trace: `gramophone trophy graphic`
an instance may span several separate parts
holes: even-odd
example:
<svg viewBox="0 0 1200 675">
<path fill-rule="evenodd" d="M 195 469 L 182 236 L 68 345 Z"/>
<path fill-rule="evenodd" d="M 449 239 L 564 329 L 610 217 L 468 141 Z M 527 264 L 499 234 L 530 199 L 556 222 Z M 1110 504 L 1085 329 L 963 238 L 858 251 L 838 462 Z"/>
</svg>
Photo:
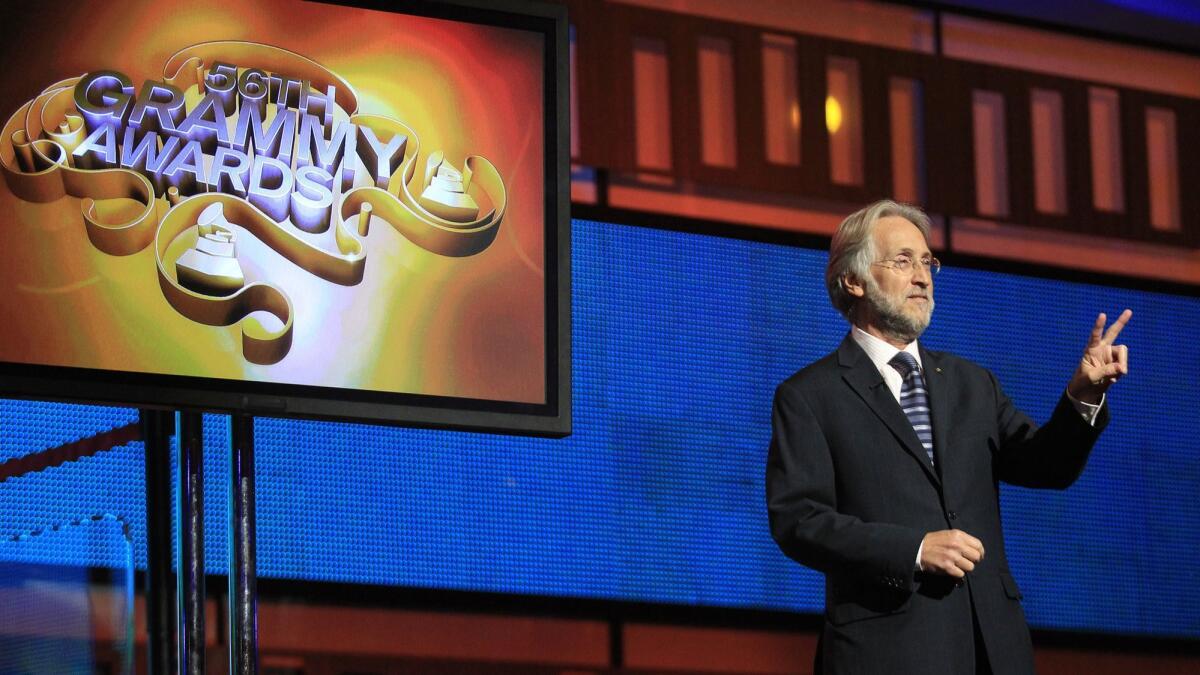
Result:
<svg viewBox="0 0 1200 675">
<path fill-rule="evenodd" d="M 222 205 L 215 203 L 202 210 L 197 223 L 197 240 L 195 246 L 189 249 L 177 259 L 175 265 L 177 278 L 183 286 L 195 292 L 213 295 L 229 295 L 241 289 L 245 284 L 245 278 L 236 254 L 235 230 L 225 218 Z"/>
<path fill-rule="evenodd" d="M 318 279 L 348 288 L 361 284 L 368 255 L 368 232 L 373 220 L 387 223 L 412 244 L 439 256 L 468 257 L 486 250 L 495 239 L 507 207 L 507 190 L 496 166 L 480 155 L 465 155 L 459 169 L 440 150 L 429 153 L 418 175 L 421 149 L 417 132 L 395 118 L 359 112 L 359 98 L 348 81 L 308 58 L 278 47 L 243 41 L 215 41 L 190 46 L 169 57 L 160 80 L 146 80 L 139 90 L 123 72 L 99 70 L 55 83 L 15 112 L 0 133 L 0 167 L 11 193 L 28 202 L 52 202 L 66 196 L 81 198 L 81 217 L 92 246 L 112 257 L 132 256 L 153 245 L 159 285 L 170 307 L 193 321 L 212 326 L 242 326 L 242 357 L 252 364 L 269 365 L 285 359 L 291 347 L 295 307 L 288 292 L 263 264 L 249 264 L 245 257 L 263 246 L 244 247 L 250 237 Z M 115 224 L 97 215 L 95 200 L 132 199 L 141 205 L 135 215 Z M 264 311 L 279 319 L 272 329 L 246 317 Z"/>
</svg>

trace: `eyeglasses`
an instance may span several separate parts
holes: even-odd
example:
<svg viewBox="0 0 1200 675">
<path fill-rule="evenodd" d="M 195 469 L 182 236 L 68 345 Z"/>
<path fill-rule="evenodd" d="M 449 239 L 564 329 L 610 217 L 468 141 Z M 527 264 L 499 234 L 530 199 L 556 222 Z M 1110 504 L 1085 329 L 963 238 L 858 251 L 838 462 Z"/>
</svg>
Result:
<svg viewBox="0 0 1200 675">
<path fill-rule="evenodd" d="M 915 260 L 908 256 L 901 255 L 893 259 L 878 261 L 872 264 L 890 268 L 897 272 L 904 274 L 910 274 L 914 272 L 914 267 L 921 266 L 928 270 L 931 276 L 938 274 L 941 268 L 941 264 L 939 260 L 935 258 L 927 258 Z"/>
</svg>

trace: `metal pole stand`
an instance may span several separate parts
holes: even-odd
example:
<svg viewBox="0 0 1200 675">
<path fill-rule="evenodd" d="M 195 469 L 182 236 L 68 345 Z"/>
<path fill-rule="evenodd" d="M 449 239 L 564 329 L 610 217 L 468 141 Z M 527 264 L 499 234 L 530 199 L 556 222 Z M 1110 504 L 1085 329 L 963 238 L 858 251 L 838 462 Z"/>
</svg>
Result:
<svg viewBox="0 0 1200 675">
<path fill-rule="evenodd" d="M 228 595 L 229 631 L 229 671 L 231 675 L 252 675 L 258 672 L 255 514 L 254 456 L 254 417 L 243 413 L 230 416 L 231 464 L 229 543 L 229 591 Z"/>
<path fill-rule="evenodd" d="M 139 413 L 145 452 L 145 471 L 147 550 L 147 567 L 145 579 L 148 672 L 152 675 L 172 675 L 176 672 L 172 618 L 174 614 L 173 582 L 171 578 L 170 438 L 174 429 L 173 413 L 169 411 L 141 409 Z"/>
<path fill-rule="evenodd" d="M 202 417 L 200 413 L 181 411 L 176 414 L 176 424 L 179 447 L 179 482 L 177 492 L 178 522 L 177 526 L 179 565 L 180 569 L 177 579 L 178 672 L 188 675 L 205 675 L 205 586 L 203 512 L 203 442 Z"/>
</svg>

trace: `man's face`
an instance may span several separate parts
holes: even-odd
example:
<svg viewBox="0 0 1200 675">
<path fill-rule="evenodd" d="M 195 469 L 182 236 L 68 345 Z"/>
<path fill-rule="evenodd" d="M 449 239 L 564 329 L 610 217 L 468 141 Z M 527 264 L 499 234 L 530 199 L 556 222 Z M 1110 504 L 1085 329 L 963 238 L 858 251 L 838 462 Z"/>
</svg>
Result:
<svg viewBox="0 0 1200 675">
<path fill-rule="evenodd" d="M 904 217 L 889 216 L 878 220 L 873 233 L 876 261 L 884 264 L 872 264 L 870 278 L 865 285 L 868 316 L 864 317 L 882 332 L 905 343 L 915 340 L 929 325 L 934 306 L 931 270 L 918 262 L 931 259 L 932 255 L 919 229 Z M 913 263 L 909 271 L 903 272 L 891 266 L 896 259 L 907 259 Z"/>
</svg>

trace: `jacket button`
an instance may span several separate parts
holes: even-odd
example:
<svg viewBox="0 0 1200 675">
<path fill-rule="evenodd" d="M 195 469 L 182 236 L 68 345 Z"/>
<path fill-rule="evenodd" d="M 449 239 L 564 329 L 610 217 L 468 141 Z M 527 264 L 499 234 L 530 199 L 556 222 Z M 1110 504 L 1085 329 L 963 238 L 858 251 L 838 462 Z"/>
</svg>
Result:
<svg viewBox="0 0 1200 675">
<path fill-rule="evenodd" d="M 955 520 L 958 518 L 958 514 L 954 511 L 952 510 L 947 513 L 948 520 Z"/>
</svg>

